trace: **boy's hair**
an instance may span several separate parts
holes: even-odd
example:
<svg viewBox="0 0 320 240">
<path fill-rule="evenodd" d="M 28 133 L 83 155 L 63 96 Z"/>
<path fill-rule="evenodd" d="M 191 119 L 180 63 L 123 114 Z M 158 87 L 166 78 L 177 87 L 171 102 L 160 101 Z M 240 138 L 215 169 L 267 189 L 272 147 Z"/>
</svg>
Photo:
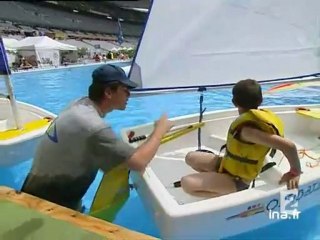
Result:
<svg viewBox="0 0 320 240">
<path fill-rule="evenodd" d="M 263 100 L 261 88 L 260 84 L 255 80 L 251 79 L 246 79 L 240 81 L 234 86 L 232 91 L 233 97 L 232 102 L 236 105 L 243 108 L 248 109 L 257 109 L 261 104 Z"/>
<path fill-rule="evenodd" d="M 116 91 L 120 85 L 120 83 L 118 82 L 114 82 L 116 83 L 108 84 L 109 85 L 98 83 L 93 83 L 89 86 L 88 91 L 88 95 L 91 100 L 95 102 L 99 102 L 103 100 L 104 96 L 104 93 L 106 88 L 110 88 L 111 91 Z"/>
</svg>

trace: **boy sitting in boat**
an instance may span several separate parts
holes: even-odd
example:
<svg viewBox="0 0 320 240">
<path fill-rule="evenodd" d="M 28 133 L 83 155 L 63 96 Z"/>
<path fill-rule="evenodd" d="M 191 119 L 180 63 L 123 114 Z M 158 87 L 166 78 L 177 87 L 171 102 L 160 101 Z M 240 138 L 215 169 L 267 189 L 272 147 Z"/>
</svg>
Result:
<svg viewBox="0 0 320 240">
<path fill-rule="evenodd" d="M 272 148 L 279 150 L 285 155 L 289 162 L 290 166 L 290 171 L 284 174 L 278 184 L 286 183 L 288 189 L 298 188 L 299 177 L 302 172 L 296 146 L 293 142 L 283 137 L 283 125 L 281 119 L 276 115 L 270 111 L 263 109 L 258 109 L 263 100 L 261 87 L 257 81 L 250 79 L 238 81 L 232 91 L 233 97 L 232 102 L 238 108 L 239 116 L 231 125 L 228 132 L 225 153 L 223 157 L 210 153 L 198 151 L 190 152 L 186 155 L 185 162 L 200 173 L 193 174 L 182 177 L 181 181 L 181 185 L 184 191 L 192 195 L 203 197 L 215 197 L 247 189 L 260 172 L 263 166 L 265 158 Z"/>
</svg>

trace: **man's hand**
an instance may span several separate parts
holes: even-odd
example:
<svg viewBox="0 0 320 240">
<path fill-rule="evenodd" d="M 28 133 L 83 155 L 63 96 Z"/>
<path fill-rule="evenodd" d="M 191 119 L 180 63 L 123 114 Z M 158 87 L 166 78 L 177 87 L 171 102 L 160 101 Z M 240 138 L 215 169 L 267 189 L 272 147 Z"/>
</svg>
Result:
<svg viewBox="0 0 320 240">
<path fill-rule="evenodd" d="M 168 132 L 173 126 L 173 122 L 169 120 L 168 119 L 167 114 L 163 114 L 159 120 L 155 122 L 155 127 L 158 132 L 159 130 L 162 136 Z"/>
</svg>

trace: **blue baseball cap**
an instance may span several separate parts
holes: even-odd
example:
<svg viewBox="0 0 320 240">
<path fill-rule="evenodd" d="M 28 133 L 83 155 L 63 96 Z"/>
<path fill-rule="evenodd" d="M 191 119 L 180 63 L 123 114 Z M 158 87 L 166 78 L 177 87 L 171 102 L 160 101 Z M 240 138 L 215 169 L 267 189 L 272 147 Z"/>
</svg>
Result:
<svg viewBox="0 0 320 240">
<path fill-rule="evenodd" d="M 137 84 L 129 79 L 122 68 L 118 66 L 110 64 L 105 64 L 95 69 L 92 74 L 92 83 L 110 84 L 115 82 L 119 82 L 131 89 L 136 88 Z"/>
</svg>

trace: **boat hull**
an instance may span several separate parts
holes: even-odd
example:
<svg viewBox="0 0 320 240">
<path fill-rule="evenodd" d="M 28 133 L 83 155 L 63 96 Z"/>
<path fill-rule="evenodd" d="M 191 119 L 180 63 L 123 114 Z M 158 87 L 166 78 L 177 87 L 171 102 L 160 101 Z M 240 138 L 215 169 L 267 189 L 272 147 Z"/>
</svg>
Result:
<svg viewBox="0 0 320 240">
<path fill-rule="evenodd" d="M 215 198 L 199 198 L 188 195 L 180 188 L 175 188 L 171 185 L 183 176 L 195 172 L 184 161 L 184 156 L 188 151 L 197 149 L 197 131 L 194 131 L 161 146 L 153 160 L 146 169 L 144 173 L 132 172 L 131 177 L 135 187 L 146 208 L 152 215 L 159 229 L 163 239 L 218 239 L 236 235 L 264 227 L 282 220 L 287 216 L 281 215 L 280 208 L 297 202 L 296 210 L 302 212 L 319 204 L 320 196 L 320 179 L 317 168 L 307 168 L 305 163 L 312 160 L 305 157 L 300 160 L 304 174 L 301 175 L 299 190 L 296 190 L 294 198 L 287 202 L 283 202 L 283 194 L 290 194 L 284 185 L 279 186 L 278 182 L 284 172 L 289 170 L 289 163 L 279 151 L 273 159 L 267 158 L 266 162 L 275 161 L 278 165 L 259 175 L 256 181 L 256 187 L 243 191 Z M 297 144 L 298 149 L 320 146 L 320 119 L 304 116 L 295 112 L 296 106 L 283 106 L 279 107 L 267 107 L 280 115 L 285 124 L 285 135 Z M 218 152 L 220 147 L 224 143 L 229 125 L 237 115 L 236 109 L 210 112 L 205 114 L 204 119 L 205 125 L 202 129 L 202 147 Z M 122 130 L 122 138 L 128 142 L 127 135 L 129 131 L 134 131 L 137 136 L 150 133 L 153 128 L 152 123 Z M 184 124 L 188 125 L 198 121 L 198 114 L 172 119 L 177 126 Z M 314 108 L 320 109 L 320 105 L 305 105 L 299 107 Z M 293 222 L 298 216 L 289 216 Z M 140 143 L 132 144 L 137 147 Z M 308 154 L 314 155 L 316 153 L 312 152 Z"/>
<path fill-rule="evenodd" d="M 50 123 L 49 120 L 47 124 L 43 123 L 39 124 L 33 124 L 33 129 L 30 129 L 27 131 L 15 134 L 12 136 L 6 138 L 5 133 L 2 128 L 0 143 L 0 167 L 5 166 L 9 166 L 17 164 L 23 161 L 31 159 L 34 155 L 37 145 L 41 137 L 47 129 Z M 17 102 L 17 106 L 20 120 L 23 125 L 30 123 L 35 123 L 41 121 L 45 118 L 53 119 L 57 116 L 50 112 L 36 106 L 21 102 Z M 6 129 L 10 129 L 10 131 L 14 131 L 15 126 L 15 122 L 13 118 L 9 101 L 6 99 L 0 99 L 0 105 L 1 121 L 6 123 Z"/>
</svg>

